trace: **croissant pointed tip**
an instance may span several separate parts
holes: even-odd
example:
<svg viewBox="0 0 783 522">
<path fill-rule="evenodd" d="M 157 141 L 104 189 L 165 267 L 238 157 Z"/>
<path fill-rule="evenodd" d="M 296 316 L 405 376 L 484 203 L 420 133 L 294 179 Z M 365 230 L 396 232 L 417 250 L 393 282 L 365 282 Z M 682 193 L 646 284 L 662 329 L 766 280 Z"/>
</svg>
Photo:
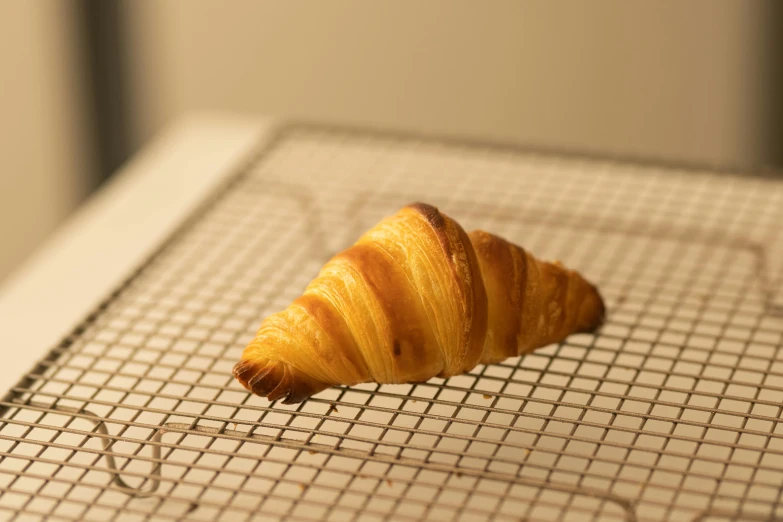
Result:
<svg viewBox="0 0 783 522">
<path fill-rule="evenodd" d="M 590 292 L 587 297 L 583 302 L 580 310 L 579 327 L 579 331 L 589 333 L 595 331 L 603 325 L 605 321 L 607 313 L 605 303 L 600 293 L 596 287 L 590 284 Z"/>
<path fill-rule="evenodd" d="M 234 376 L 243 386 L 247 388 L 247 383 L 257 372 L 255 369 L 253 364 L 249 361 L 242 359 L 233 367 L 232 372 Z"/>
<path fill-rule="evenodd" d="M 596 328 L 601 326 L 605 322 L 607 313 L 605 303 L 600 293 L 596 290 L 598 297 L 600 311 L 599 314 L 599 318 L 597 323 Z"/>
<path fill-rule="evenodd" d="M 243 357 L 234 367 L 232 373 L 242 386 L 254 394 L 266 398 L 271 401 L 281 400 L 283 404 L 292 404 L 300 402 L 326 388 L 327 384 L 315 381 L 283 362 L 266 360 L 255 360 Z"/>
</svg>

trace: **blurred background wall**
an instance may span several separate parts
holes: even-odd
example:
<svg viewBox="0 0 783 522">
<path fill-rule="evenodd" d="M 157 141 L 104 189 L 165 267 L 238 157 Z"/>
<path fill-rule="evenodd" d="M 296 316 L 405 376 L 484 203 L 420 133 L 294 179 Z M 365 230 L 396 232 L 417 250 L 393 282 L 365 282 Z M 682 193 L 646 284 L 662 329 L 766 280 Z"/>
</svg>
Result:
<svg viewBox="0 0 783 522">
<path fill-rule="evenodd" d="M 93 145 L 89 137 L 89 116 L 86 112 L 87 103 L 74 10 L 67 4 L 59 2 L 14 2 L 0 0 L 0 142 L 0 280 L 34 248 L 87 194 L 94 182 L 95 170 Z"/>
<path fill-rule="evenodd" d="M 1 0 L 0 55 L 3 64 L 0 131 L 4 151 L 0 159 L 0 280 L 87 194 L 170 121 L 192 111 L 233 111 L 441 132 L 516 142 L 539 148 L 635 158 L 751 172 L 765 169 L 773 162 L 779 121 L 774 82 L 777 59 L 772 1 L 739 0 L 554 2 L 527 0 L 478 3 L 448 0 L 385 2 L 342 0 L 325 3 L 256 1 L 78 0 L 71 3 L 13 3 Z"/>
</svg>

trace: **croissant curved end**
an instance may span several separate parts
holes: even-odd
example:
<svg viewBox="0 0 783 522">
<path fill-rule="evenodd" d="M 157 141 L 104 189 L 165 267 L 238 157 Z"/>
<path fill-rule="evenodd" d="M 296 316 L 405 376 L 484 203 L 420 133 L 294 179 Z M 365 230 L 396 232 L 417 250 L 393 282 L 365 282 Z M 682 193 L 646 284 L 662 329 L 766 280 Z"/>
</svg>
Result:
<svg viewBox="0 0 783 522">
<path fill-rule="evenodd" d="M 590 286 L 590 291 L 587 296 L 583 301 L 580 308 L 577 328 L 577 332 L 592 333 L 603 325 L 606 317 L 606 307 L 603 299 L 597 288 L 593 285 L 588 283 Z"/>
<path fill-rule="evenodd" d="M 247 390 L 259 396 L 267 398 L 271 401 L 282 399 L 283 404 L 292 404 L 300 402 L 328 387 L 328 384 L 315 381 L 284 362 L 265 359 L 255 359 L 243 357 L 233 368 L 233 375 Z"/>
</svg>

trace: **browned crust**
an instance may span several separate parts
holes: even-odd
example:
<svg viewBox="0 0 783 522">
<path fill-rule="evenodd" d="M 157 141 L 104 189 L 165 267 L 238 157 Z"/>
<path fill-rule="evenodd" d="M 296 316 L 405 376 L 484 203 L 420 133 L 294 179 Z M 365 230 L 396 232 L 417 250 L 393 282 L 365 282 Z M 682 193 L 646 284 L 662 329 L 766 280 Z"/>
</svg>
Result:
<svg viewBox="0 0 783 522">
<path fill-rule="evenodd" d="M 407 207 L 419 213 L 430 226 L 442 247 L 455 284 L 463 305 L 463 345 L 459 348 L 461 352 L 456 368 L 447 368 L 438 376 L 445 377 L 466 371 L 474 367 L 481 358 L 487 325 L 487 298 L 483 280 L 474 249 L 466 232 L 457 222 L 441 213 L 437 207 L 425 203 L 417 202 Z"/>
<path fill-rule="evenodd" d="M 429 223 L 436 235 L 448 259 L 452 258 L 451 244 L 446 229 L 446 222 L 444 217 L 436 207 L 422 202 L 416 202 L 407 206 L 416 211 L 423 216 L 425 220 Z"/>
<path fill-rule="evenodd" d="M 343 359 L 351 366 L 357 375 L 369 375 L 366 363 L 360 352 L 353 335 L 341 314 L 335 309 L 329 301 L 313 294 L 305 294 L 294 300 L 294 305 L 298 306 L 305 310 L 321 329 L 335 344 L 341 348 L 340 352 L 332 355 Z"/>
<path fill-rule="evenodd" d="M 544 302 L 549 304 L 549 308 L 559 309 L 560 313 L 554 317 L 547 312 L 547 333 L 553 338 L 559 338 L 564 331 L 566 324 L 566 320 L 569 315 L 577 316 L 578 310 L 570 310 L 567 302 L 569 286 L 571 282 L 569 275 L 561 266 L 550 263 L 539 263 L 539 270 L 543 286 L 549 292 L 543 296 Z"/>
<path fill-rule="evenodd" d="M 287 364 L 277 361 L 259 361 L 243 357 L 234 367 L 232 372 L 236 379 L 249 391 L 262 397 L 266 397 L 271 401 L 282 399 L 283 404 L 298 403 L 327 388 L 328 384 L 318 382 Z"/>
<path fill-rule="evenodd" d="M 511 356 L 529 352 L 536 348 L 561 341 L 572 333 L 592 331 L 600 325 L 605 311 L 603 302 L 596 289 L 579 274 L 564 267 L 559 262 L 551 263 L 538 260 L 519 247 L 497 236 L 479 230 L 471 232 L 469 236 L 478 257 L 487 292 L 489 316 L 488 336 L 482 361 L 486 363 L 499 361 Z"/>
<path fill-rule="evenodd" d="M 419 295 L 395 260 L 379 246 L 373 243 L 359 243 L 338 255 L 354 267 L 373 294 L 383 313 L 382 325 L 385 337 L 378 349 L 386 351 L 386 359 L 393 369 L 394 381 L 399 382 L 402 376 L 418 379 L 426 379 L 429 372 L 439 365 L 441 358 L 433 332 L 422 307 Z"/>
<path fill-rule="evenodd" d="M 469 237 L 476 251 L 487 292 L 488 304 L 488 329 L 492 330 L 495 346 L 485 347 L 494 353 L 484 355 L 484 360 L 502 359 L 517 355 L 525 297 L 525 284 L 527 277 L 527 257 L 523 249 L 487 232 L 477 230 L 470 233 Z"/>
</svg>

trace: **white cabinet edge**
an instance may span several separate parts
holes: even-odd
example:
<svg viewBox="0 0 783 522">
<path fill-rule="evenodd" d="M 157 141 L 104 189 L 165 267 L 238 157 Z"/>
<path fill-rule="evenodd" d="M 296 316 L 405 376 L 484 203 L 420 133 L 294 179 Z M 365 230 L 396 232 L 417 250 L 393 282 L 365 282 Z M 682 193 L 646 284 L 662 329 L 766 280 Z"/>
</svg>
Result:
<svg viewBox="0 0 783 522">
<path fill-rule="evenodd" d="M 274 126 L 273 121 L 226 116 L 197 116 L 178 121 L 143 149 L 45 242 L 23 266 L 10 276 L 0 288 L 0 382 L 7 390 L 21 378 L 145 260 L 211 191 L 271 136 Z"/>
</svg>

